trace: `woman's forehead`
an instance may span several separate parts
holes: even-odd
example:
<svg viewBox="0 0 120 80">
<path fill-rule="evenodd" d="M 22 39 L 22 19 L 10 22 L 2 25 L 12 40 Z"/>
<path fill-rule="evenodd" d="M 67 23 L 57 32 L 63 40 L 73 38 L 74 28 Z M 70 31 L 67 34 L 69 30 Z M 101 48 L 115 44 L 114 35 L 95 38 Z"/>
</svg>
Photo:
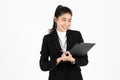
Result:
<svg viewBox="0 0 120 80">
<path fill-rule="evenodd" d="M 66 14 L 62 14 L 61 16 L 58 16 L 63 19 L 71 19 L 72 18 L 71 14 L 67 13 L 64 13 Z"/>
</svg>

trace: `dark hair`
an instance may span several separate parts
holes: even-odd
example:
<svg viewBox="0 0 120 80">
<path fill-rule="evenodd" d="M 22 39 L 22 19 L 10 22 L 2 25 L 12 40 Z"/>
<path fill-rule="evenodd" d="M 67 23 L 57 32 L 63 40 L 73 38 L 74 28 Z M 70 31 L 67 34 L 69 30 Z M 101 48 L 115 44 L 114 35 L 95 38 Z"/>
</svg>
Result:
<svg viewBox="0 0 120 80">
<path fill-rule="evenodd" d="M 72 16 L 72 12 L 70 8 L 66 7 L 67 6 L 58 5 L 55 11 L 54 17 L 56 17 L 57 18 L 63 14 L 68 13 Z M 53 26 L 49 31 L 50 33 L 57 28 L 57 24 L 55 22 L 53 18 Z"/>
</svg>

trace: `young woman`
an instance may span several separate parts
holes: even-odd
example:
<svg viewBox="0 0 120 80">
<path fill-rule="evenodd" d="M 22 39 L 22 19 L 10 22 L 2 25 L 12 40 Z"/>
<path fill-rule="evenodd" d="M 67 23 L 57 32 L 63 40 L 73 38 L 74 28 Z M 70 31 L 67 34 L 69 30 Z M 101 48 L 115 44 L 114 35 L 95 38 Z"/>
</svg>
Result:
<svg viewBox="0 0 120 80">
<path fill-rule="evenodd" d="M 54 17 L 54 22 L 53 27 L 50 31 L 50 33 L 44 36 L 42 46 L 40 53 L 41 53 L 40 60 L 40 66 L 41 70 L 45 71 L 49 71 L 49 80 L 83 80 L 81 73 L 81 69 L 80 66 L 84 66 L 88 64 L 88 56 L 86 55 L 78 57 L 72 56 L 70 52 L 69 52 L 72 47 L 77 43 L 79 43 L 83 42 L 83 39 L 80 32 L 79 31 L 71 30 L 69 28 L 71 24 L 72 15 L 72 11 L 67 7 L 66 6 L 58 5 L 58 7 L 56 9 Z"/>
</svg>

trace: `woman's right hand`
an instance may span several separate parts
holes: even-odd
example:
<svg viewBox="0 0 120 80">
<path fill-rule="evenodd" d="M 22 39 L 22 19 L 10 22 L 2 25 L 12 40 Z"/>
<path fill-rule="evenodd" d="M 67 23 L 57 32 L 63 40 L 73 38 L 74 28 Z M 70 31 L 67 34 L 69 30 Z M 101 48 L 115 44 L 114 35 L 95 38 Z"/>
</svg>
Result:
<svg viewBox="0 0 120 80">
<path fill-rule="evenodd" d="M 57 58 L 57 63 L 55 64 L 59 64 L 61 60 L 62 61 L 69 61 L 69 57 L 65 55 L 68 53 L 64 52 L 63 52 L 61 56 L 62 57 Z"/>
<path fill-rule="evenodd" d="M 60 58 L 57 58 L 57 64 L 59 64 L 62 59 L 62 57 L 58 57 Z"/>
<path fill-rule="evenodd" d="M 61 56 L 62 57 L 57 58 L 57 63 L 55 64 L 59 64 L 61 60 L 62 61 L 63 60 L 64 62 L 65 52 L 63 52 Z"/>
</svg>

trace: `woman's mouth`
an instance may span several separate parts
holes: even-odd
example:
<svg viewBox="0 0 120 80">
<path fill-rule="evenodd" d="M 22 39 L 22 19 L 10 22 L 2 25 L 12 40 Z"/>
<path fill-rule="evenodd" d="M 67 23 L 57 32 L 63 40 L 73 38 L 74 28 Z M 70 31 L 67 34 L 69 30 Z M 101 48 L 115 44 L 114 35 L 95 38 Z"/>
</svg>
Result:
<svg viewBox="0 0 120 80">
<path fill-rule="evenodd" d="M 68 29 L 68 27 L 66 26 L 62 26 L 63 29 Z"/>
</svg>

